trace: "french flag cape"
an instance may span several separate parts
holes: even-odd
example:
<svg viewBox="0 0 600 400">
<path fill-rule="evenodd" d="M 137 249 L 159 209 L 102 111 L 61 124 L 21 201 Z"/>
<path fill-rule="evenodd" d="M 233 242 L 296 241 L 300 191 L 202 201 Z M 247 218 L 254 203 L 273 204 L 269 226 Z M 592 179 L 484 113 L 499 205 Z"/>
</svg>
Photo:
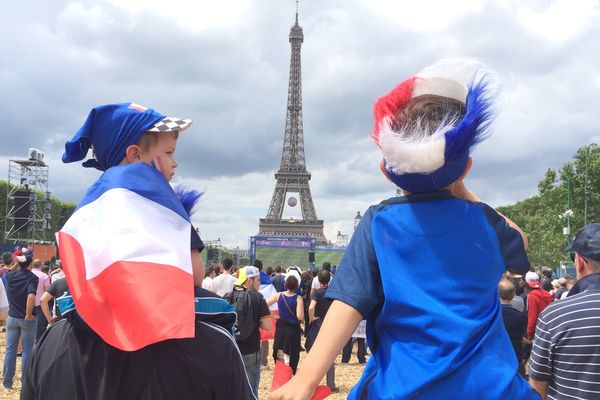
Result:
<svg viewBox="0 0 600 400">
<path fill-rule="evenodd" d="M 192 227 L 187 213 L 166 179 L 156 168 L 145 163 L 135 163 L 110 168 L 89 188 L 83 199 L 57 236 L 63 269 L 78 312 L 88 325 L 107 343 L 121 350 L 134 351 L 147 345 L 168 339 L 195 337 L 193 281 L 190 246 Z"/>
</svg>

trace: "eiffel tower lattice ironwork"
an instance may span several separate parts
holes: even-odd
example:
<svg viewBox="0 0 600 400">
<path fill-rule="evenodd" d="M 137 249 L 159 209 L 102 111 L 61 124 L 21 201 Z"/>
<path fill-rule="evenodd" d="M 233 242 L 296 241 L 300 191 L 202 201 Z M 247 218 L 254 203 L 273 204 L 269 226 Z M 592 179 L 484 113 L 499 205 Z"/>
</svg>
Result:
<svg viewBox="0 0 600 400">
<path fill-rule="evenodd" d="M 289 39 L 291 46 L 291 55 L 287 107 L 286 122 L 280 170 L 275 174 L 276 184 L 266 218 L 260 219 L 259 230 L 259 235 L 284 236 L 309 236 L 314 238 L 320 243 L 327 243 L 323 230 L 323 220 L 318 220 L 309 185 L 311 175 L 306 168 L 304 148 L 304 140 L 302 112 L 301 69 L 301 47 L 304 37 L 302 28 L 298 25 L 298 13 L 296 9 L 296 18 L 295 23 L 291 28 Z M 293 207 L 299 202 L 302 215 L 302 219 L 283 218 L 285 205 Z M 298 194 L 298 199 L 287 195 L 291 193 Z"/>
</svg>

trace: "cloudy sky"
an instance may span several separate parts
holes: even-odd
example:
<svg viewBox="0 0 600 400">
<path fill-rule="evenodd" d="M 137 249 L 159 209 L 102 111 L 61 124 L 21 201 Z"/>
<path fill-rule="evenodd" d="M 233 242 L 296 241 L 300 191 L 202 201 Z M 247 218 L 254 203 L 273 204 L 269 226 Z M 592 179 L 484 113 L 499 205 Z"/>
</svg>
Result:
<svg viewBox="0 0 600 400">
<path fill-rule="evenodd" d="M 288 34 L 296 13 L 294 0 L 226 0 L 222 1 L 148 0 L 102 0 L 70 1 L 7 2 L 0 30 L 0 138 L 0 176 L 6 178 L 9 158 L 26 158 L 30 147 L 42 149 L 50 166 L 50 191 L 61 200 L 77 202 L 100 172 L 60 163 L 64 143 L 78 130 L 90 109 L 99 104 L 130 101 L 152 107 L 165 114 L 193 118 L 195 125 L 179 139 L 177 180 L 206 191 L 194 219 L 206 240 L 221 238 L 225 244 L 246 248 L 248 237 L 258 232 L 258 219 L 265 216 L 275 183 L 273 174 L 279 166 L 284 128 L 290 53 Z M 561 166 L 583 145 L 600 141 L 600 51 L 600 4 L 591 0 L 484 1 L 301 0 L 300 21 L 305 37 L 302 52 L 305 148 L 307 167 L 312 174 L 311 189 L 319 218 L 325 220 L 325 234 L 333 241 L 338 230 L 349 234 L 355 212 L 394 194 L 395 189 L 378 172 L 379 155 L 369 137 L 373 102 L 399 82 L 442 57 L 476 57 L 493 67 L 504 81 L 504 101 L 492 137 L 479 146 L 474 155 L 475 165 L 466 183 L 492 206 L 511 204 L 532 195 L 547 168 Z"/>
</svg>

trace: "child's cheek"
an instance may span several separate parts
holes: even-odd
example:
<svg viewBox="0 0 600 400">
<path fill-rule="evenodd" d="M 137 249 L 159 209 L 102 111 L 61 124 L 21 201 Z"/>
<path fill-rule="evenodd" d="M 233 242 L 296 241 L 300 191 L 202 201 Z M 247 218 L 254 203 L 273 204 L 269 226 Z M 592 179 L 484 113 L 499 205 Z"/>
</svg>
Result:
<svg viewBox="0 0 600 400">
<path fill-rule="evenodd" d="M 158 155 L 155 158 L 155 163 L 156 167 L 160 172 L 164 174 L 164 166 L 162 158 Z"/>
</svg>

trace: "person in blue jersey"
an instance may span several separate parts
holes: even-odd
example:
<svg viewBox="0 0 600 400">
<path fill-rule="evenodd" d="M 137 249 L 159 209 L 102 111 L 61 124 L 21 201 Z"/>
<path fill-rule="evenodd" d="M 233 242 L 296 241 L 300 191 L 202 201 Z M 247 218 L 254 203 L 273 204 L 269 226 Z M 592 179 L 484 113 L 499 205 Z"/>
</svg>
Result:
<svg viewBox="0 0 600 400">
<path fill-rule="evenodd" d="M 492 107 L 499 85 L 492 71 L 474 60 L 442 60 L 403 82 L 376 103 L 373 138 L 383 153 L 381 169 L 385 176 L 403 191 L 404 196 L 391 198 L 369 208 L 355 231 L 326 295 L 333 301 L 312 348 L 292 380 L 269 396 L 271 400 L 308 399 L 361 320 L 367 320 L 367 338 L 372 354 L 359 381 L 348 395 L 348 399 L 476 399 L 480 400 L 535 399 L 541 398 L 517 372 L 518 366 L 510 340 L 503 325 L 501 307 L 497 293 L 497 283 L 506 269 L 522 274 L 530 268 L 526 253 L 527 239 L 518 226 L 481 201 L 463 182 L 473 163 L 470 154 L 474 146 L 486 137 L 493 113 Z M 409 296 L 405 287 L 412 287 Z"/>
</svg>

